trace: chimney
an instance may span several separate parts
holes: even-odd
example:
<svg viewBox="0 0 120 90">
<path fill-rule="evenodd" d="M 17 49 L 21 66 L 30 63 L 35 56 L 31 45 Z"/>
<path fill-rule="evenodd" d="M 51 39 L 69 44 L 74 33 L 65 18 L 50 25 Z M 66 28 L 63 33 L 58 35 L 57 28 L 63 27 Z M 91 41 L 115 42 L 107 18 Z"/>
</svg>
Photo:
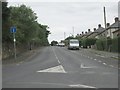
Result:
<svg viewBox="0 0 120 90">
<path fill-rule="evenodd" d="M 115 19 L 115 22 L 119 21 L 119 18 L 117 16 Z"/>
<path fill-rule="evenodd" d="M 80 35 L 81 37 L 81 34 Z"/>
<path fill-rule="evenodd" d="M 87 34 L 87 31 L 84 33 Z"/>
<path fill-rule="evenodd" d="M 84 34 L 84 32 L 81 33 Z"/>
<path fill-rule="evenodd" d="M 110 23 L 107 23 L 107 27 L 111 26 L 110 25 Z"/>
<path fill-rule="evenodd" d="M 98 27 L 99 29 L 101 26 L 101 24 L 99 24 Z"/>
<path fill-rule="evenodd" d="M 96 31 L 96 28 L 94 28 L 94 31 Z"/>
<path fill-rule="evenodd" d="M 90 29 L 88 29 L 88 32 L 90 32 Z"/>
</svg>

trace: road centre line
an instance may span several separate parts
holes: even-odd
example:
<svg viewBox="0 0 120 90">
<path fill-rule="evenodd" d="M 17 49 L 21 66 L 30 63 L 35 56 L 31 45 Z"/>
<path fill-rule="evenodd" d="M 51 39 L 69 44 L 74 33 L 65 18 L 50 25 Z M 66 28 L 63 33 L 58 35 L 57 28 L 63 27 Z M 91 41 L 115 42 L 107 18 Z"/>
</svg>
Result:
<svg viewBox="0 0 120 90">
<path fill-rule="evenodd" d="M 53 51 L 53 47 L 52 49 L 54 54 L 56 58 L 57 59 L 59 64 L 60 64 L 60 61 L 57 56 L 54 50 Z"/>
</svg>

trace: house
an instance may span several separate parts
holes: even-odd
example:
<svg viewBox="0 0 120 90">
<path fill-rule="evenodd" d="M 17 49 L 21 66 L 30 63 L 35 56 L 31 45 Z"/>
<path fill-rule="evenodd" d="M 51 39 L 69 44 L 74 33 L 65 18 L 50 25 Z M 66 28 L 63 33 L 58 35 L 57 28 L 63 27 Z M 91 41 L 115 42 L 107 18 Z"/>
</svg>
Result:
<svg viewBox="0 0 120 90">
<path fill-rule="evenodd" d="M 111 26 L 108 22 L 107 24 L 107 28 L 103 31 L 95 36 L 95 38 L 99 38 L 98 39 L 102 37 L 108 37 L 113 39 L 115 34 L 115 31 L 120 31 L 119 30 L 120 26 L 120 22 L 118 16 L 117 18 L 116 16 L 115 21 Z M 116 32 L 116 33 L 117 33 L 118 32 Z"/>
<path fill-rule="evenodd" d="M 98 29 L 94 28 L 94 32 L 90 33 L 87 37 L 88 38 L 95 38 L 96 35 L 104 31 L 106 29 L 100 26 L 102 25 L 100 23 L 98 26 Z"/>
<path fill-rule="evenodd" d="M 92 33 L 89 28 L 87 33 L 87 30 L 85 33 L 81 38 L 87 38 L 88 35 Z"/>
<path fill-rule="evenodd" d="M 113 38 L 120 37 L 120 29 L 119 29 L 115 31 L 113 31 Z"/>
<path fill-rule="evenodd" d="M 115 34 L 116 31 L 116 33 L 119 32 L 120 25 L 120 21 L 118 17 L 116 17 L 115 20 L 115 22 L 106 29 L 107 31 L 107 37 L 109 37 L 113 39 L 114 35 L 112 34 Z"/>
<path fill-rule="evenodd" d="M 79 37 L 81 38 L 84 37 L 84 36 L 85 35 L 83 31 L 82 34 L 81 33 Z"/>
</svg>

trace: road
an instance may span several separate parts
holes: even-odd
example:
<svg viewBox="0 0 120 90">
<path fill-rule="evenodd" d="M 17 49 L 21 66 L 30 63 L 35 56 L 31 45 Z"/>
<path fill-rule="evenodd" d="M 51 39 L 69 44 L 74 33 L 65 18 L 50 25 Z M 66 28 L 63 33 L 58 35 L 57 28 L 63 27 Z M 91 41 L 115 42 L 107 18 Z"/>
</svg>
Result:
<svg viewBox="0 0 120 90">
<path fill-rule="evenodd" d="M 118 88 L 118 73 L 117 60 L 113 60 L 106 57 L 93 54 L 94 53 L 87 52 L 87 50 L 82 50 L 84 49 L 78 50 L 69 50 L 65 47 L 48 46 L 50 47 L 46 47 L 40 50 L 41 51 L 31 58 L 28 58 L 31 60 L 29 60 L 15 64 L 7 65 L 3 65 L 3 88 Z"/>
</svg>

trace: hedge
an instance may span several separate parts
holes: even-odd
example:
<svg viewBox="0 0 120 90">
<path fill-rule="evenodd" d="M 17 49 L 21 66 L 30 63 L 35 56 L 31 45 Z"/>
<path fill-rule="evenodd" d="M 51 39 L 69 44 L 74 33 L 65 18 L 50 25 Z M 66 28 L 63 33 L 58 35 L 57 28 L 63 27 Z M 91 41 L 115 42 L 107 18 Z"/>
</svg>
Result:
<svg viewBox="0 0 120 90">
<path fill-rule="evenodd" d="M 98 39 L 96 42 L 96 46 L 98 50 L 101 50 L 113 52 L 120 52 L 120 47 L 119 49 L 120 43 L 120 37 L 116 37 L 118 38 L 110 39 L 112 38 L 106 38 L 108 39 L 104 38 Z"/>
<path fill-rule="evenodd" d="M 87 46 L 92 47 L 90 46 L 95 44 L 97 39 L 93 38 L 83 38 L 85 39 L 81 39 L 81 46 L 82 44 L 83 48 L 87 48 Z"/>
</svg>

